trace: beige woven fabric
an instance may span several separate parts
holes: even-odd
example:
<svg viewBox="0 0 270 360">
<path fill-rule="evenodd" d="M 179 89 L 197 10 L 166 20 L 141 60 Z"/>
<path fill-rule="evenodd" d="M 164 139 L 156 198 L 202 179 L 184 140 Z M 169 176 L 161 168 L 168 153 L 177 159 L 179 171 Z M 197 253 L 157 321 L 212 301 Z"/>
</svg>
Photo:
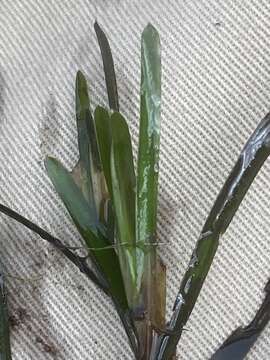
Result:
<svg viewBox="0 0 270 360">
<path fill-rule="evenodd" d="M 161 158 L 160 175 L 159 238 L 166 245 L 159 249 L 168 267 L 168 311 L 169 315 L 179 283 L 200 230 L 218 192 L 237 158 L 242 146 L 259 121 L 270 109 L 270 4 L 268 0 L 146 0 L 142 1 L 114 0 L 1 0 L 0 8 L 0 200 L 70 244 L 79 244 L 79 237 L 45 173 L 43 161 L 46 154 L 53 154 L 71 168 L 78 158 L 74 112 L 74 83 L 76 71 L 81 68 L 89 80 L 93 105 L 106 103 L 102 63 L 92 24 L 97 19 L 109 37 L 115 62 L 122 111 L 129 121 L 135 146 L 138 134 L 140 68 L 140 33 L 149 21 L 160 31 L 162 47 L 163 82 Z M 42 240 L 6 217 L 0 215 L 1 257 L 7 275 L 11 313 L 16 323 L 12 331 L 12 344 L 14 360 L 44 359 L 87 360 L 133 359 L 126 337 L 110 301 L 66 260 Z M 180 360 L 206 360 L 233 329 L 249 322 L 263 298 L 262 288 L 270 275 L 270 164 L 268 160 L 258 176 L 221 243 L 214 263 L 188 325 L 189 331 L 184 332 L 178 352 Z M 270 356 L 269 327 L 264 332 L 247 358 L 251 360 L 268 360 Z"/>
</svg>

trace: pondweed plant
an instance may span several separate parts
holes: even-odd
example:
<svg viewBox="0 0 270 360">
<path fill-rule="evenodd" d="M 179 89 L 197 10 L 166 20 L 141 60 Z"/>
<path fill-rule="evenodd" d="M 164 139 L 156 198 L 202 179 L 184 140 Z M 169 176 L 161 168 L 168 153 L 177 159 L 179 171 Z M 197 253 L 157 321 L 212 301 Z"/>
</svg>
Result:
<svg viewBox="0 0 270 360">
<path fill-rule="evenodd" d="M 139 143 L 137 162 L 135 167 L 130 135 L 127 123 L 120 111 L 113 60 L 108 40 L 99 25 L 95 23 L 95 29 L 102 56 L 109 103 L 109 109 L 98 106 L 92 115 L 86 80 L 81 71 L 77 72 L 76 85 L 76 116 L 78 133 L 79 161 L 71 173 L 56 159 L 48 157 L 45 164 L 49 176 L 56 190 L 63 201 L 88 250 L 87 257 L 79 256 L 74 248 L 67 247 L 58 239 L 4 205 L 0 205 L 0 211 L 18 221 L 48 241 L 58 249 L 90 279 L 112 299 L 126 332 L 135 358 L 139 360 L 168 360 L 174 358 L 177 345 L 197 299 L 211 265 L 219 243 L 220 236 L 225 232 L 254 178 L 270 153 L 270 114 L 263 119 L 246 144 L 237 162 L 219 195 L 205 223 L 178 292 L 170 321 L 166 323 L 165 318 L 166 296 L 166 280 L 165 267 L 157 253 L 157 214 L 161 89 L 161 61 L 159 36 L 153 25 L 148 25 L 142 33 L 141 50 L 141 94 Z M 249 327 L 237 329 L 216 353 L 212 359 L 243 359 L 246 354 L 268 321 L 270 316 L 269 297 L 269 286 L 267 286 L 267 297 Z M 3 360 L 11 357 L 0 357 Z"/>
</svg>

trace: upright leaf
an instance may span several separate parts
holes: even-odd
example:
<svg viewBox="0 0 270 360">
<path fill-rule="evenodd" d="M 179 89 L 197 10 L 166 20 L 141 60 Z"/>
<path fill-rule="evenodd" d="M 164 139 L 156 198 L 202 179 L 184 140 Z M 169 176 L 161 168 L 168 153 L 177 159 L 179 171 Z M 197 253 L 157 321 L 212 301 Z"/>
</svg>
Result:
<svg viewBox="0 0 270 360">
<path fill-rule="evenodd" d="M 85 165 L 88 165 L 89 151 L 92 155 L 93 163 L 96 169 L 100 167 L 100 161 L 97 142 L 96 138 L 94 122 L 91 112 L 90 107 L 90 102 L 88 93 L 87 82 L 82 72 L 78 70 L 76 78 L 76 114 L 78 133 L 78 137 L 79 149 L 80 155 Z M 87 153 L 86 146 L 87 142 L 89 148 Z"/>
<path fill-rule="evenodd" d="M 116 111 L 119 111 L 119 105 L 117 88 L 116 79 L 113 60 L 111 51 L 108 40 L 105 34 L 97 22 L 95 22 L 94 27 L 97 37 L 102 57 L 105 76 L 106 85 L 107 89 L 109 104 L 110 108 Z"/>
<path fill-rule="evenodd" d="M 149 24 L 142 33 L 141 64 L 141 99 L 140 122 L 138 161 L 137 204 L 137 240 L 141 242 L 155 242 L 157 210 L 159 153 L 160 129 L 160 113 L 161 91 L 161 69 L 160 42 L 158 33 L 153 26 Z"/>
<path fill-rule="evenodd" d="M 95 109 L 94 117 L 98 144 L 102 166 L 108 190 L 111 198 L 112 196 L 112 184 L 111 177 L 110 164 L 111 142 L 112 142 L 111 137 L 112 137 L 111 132 L 111 121 L 110 116 L 107 110 L 99 106 Z"/>
<path fill-rule="evenodd" d="M 86 79 L 85 78 L 81 71 L 78 71 L 76 79 L 76 113 L 78 136 L 78 141 L 80 157 L 79 161 L 75 168 L 72 170 L 73 177 L 77 184 L 80 188 L 95 214 L 96 219 L 102 216 L 102 208 L 104 200 L 106 196 L 104 186 L 104 178 L 102 173 L 101 164 L 94 121 L 91 112 Z"/>
<path fill-rule="evenodd" d="M 148 359 L 151 345 L 152 328 L 149 324 L 157 326 L 163 322 L 161 318 L 165 310 L 165 299 L 160 297 L 165 296 L 165 278 L 164 273 L 159 266 L 156 253 L 156 233 L 158 190 L 159 151 L 160 133 L 160 114 L 161 92 L 161 68 L 160 41 L 158 33 L 150 23 L 144 30 L 142 34 L 141 45 L 141 94 L 140 117 L 140 127 L 137 172 L 138 170 L 137 189 L 137 244 L 141 246 L 145 250 L 137 261 L 138 275 L 138 282 L 141 288 L 140 306 L 143 307 L 147 318 L 144 325 L 145 331 L 148 331 L 148 337 L 142 333 L 142 337 L 149 339 L 144 345 L 143 353 Z"/>
<path fill-rule="evenodd" d="M 132 146 L 128 127 L 124 118 L 119 113 L 115 113 L 111 116 L 112 132 L 111 163 L 111 172 L 113 199 L 114 210 L 116 217 L 118 241 L 118 252 L 127 295 L 130 306 L 132 306 L 137 293 L 136 249 L 135 228 L 135 189 L 136 183 L 133 162 Z"/>
</svg>

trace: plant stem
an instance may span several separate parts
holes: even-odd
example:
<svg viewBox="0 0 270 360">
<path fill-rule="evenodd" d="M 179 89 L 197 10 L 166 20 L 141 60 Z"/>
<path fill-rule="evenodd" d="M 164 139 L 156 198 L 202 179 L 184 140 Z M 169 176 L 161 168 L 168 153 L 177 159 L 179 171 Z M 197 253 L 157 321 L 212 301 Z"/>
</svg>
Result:
<svg viewBox="0 0 270 360">
<path fill-rule="evenodd" d="M 99 288 L 105 292 L 105 294 L 111 297 L 114 303 L 116 309 L 128 336 L 131 347 L 135 355 L 136 359 L 138 358 L 138 343 L 137 336 L 134 329 L 134 325 L 132 320 L 128 312 L 122 309 L 118 301 L 109 293 L 109 289 L 105 279 L 103 281 L 103 277 L 98 276 L 91 270 L 87 264 L 86 260 L 87 258 L 79 256 L 75 254 L 71 251 L 58 239 L 54 237 L 50 234 L 38 226 L 16 212 L 2 204 L 0 204 L 0 212 L 12 218 L 39 235 L 42 238 L 47 241 L 60 251 L 64 255 L 76 266 L 78 267 L 80 271 L 96 284 Z"/>
<path fill-rule="evenodd" d="M 270 113 L 261 122 L 252 135 L 244 147 L 236 164 L 228 178 L 215 203 L 206 221 L 195 249 L 193 253 L 187 270 L 181 284 L 180 289 L 174 307 L 174 311 L 169 324 L 169 329 L 174 333 L 171 335 L 164 335 L 159 338 L 159 344 L 156 349 L 155 360 L 167 360 L 173 353 L 181 336 L 184 327 L 192 311 L 211 265 L 219 243 L 220 236 L 225 232 L 240 204 L 258 172 L 270 153 Z"/>
<path fill-rule="evenodd" d="M 9 320 L 7 304 L 7 299 L 5 286 L 4 281 L 4 277 L 2 273 L 0 273 L 0 359 L 3 360 L 12 360 L 11 354 L 10 339 Z"/>
</svg>

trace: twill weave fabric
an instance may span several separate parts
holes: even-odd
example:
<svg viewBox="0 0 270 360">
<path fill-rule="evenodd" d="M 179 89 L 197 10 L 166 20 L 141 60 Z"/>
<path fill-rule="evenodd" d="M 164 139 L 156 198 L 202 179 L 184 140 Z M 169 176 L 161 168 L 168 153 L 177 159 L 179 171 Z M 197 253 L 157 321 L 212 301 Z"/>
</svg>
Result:
<svg viewBox="0 0 270 360">
<path fill-rule="evenodd" d="M 71 170 L 78 158 L 74 98 L 75 75 L 78 69 L 82 70 L 88 81 L 93 110 L 97 104 L 108 105 L 101 57 L 93 27 L 94 20 L 98 21 L 108 36 L 114 58 L 120 98 L 120 107 L 130 126 L 134 148 L 138 145 L 140 68 L 140 37 L 143 29 L 150 21 L 160 33 L 162 48 L 162 121 L 159 190 L 158 236 L 161 243 L 159 250 L 168 270 L 168 295 L 167 314 L 169 318 L 178 287 L 201 229 L 215 199 L 246 141 L 259 122 L 270 109 L 270 4 L 268 0 L 137 0 L 11 0 L 0 0 L 0 201 L 12 208 L 69 244 L 78 246 L 82 242 L 43 168 L 46 154 L 56 156 Z M 1 261 L 7 276 L 11 317 L 16 320 L 11 332 L 14 360 L 44 359 L 79 360 L 131 360 L 132 356 L 124 331 L 111 302 L 70 263 L 44 241 L 15 222 L 1 215 L 0 222 Z M 270 275 L 270 161 L 266 161 L 226 233 L 222 238 L 212 267 L 178 348 L 179 360 L 208 360 L 215 350 L 237 326 L 248 324 L 263 299 L 263 288 Z M 268 360 L 270 356 L 270 327 L 268 327 L 246 358 L 250 360 Z"/>
</svg>

